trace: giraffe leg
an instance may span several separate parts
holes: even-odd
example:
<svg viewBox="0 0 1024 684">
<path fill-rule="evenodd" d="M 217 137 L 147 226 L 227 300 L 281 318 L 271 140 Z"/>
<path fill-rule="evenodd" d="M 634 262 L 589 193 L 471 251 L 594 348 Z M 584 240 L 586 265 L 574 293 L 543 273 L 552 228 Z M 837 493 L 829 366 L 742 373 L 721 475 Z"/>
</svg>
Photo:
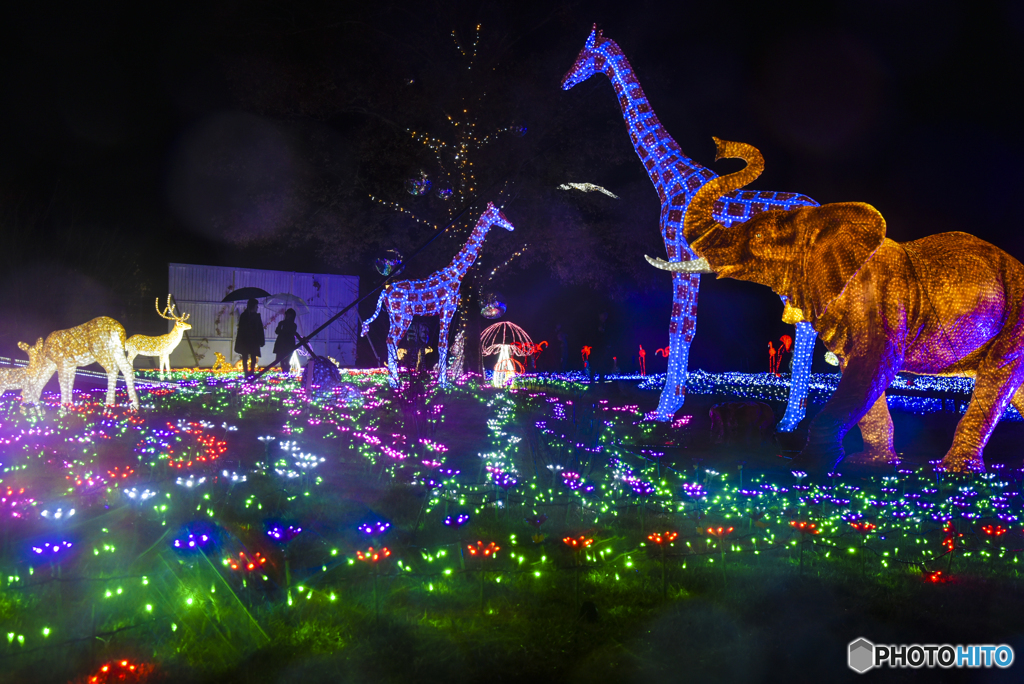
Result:
<svg viewBox="0 0 1024 684">
<path fill-rule="evenodd" d="M 862 452 L 852 454 L 845 459 L 847 462 L 867 464 L 889 464 L 898 460 L 893 444 L 893 423 L 887 407 L 884 391 L 865 415 L 858 423 L 864 443 L 864 448 Z"/>
<path fill-rule="evenodd" d="M 438 384 L 443 387 L 448 386 L 447 368 L 448 340 L 449 327 L 454 313 L 454 306 L 447 305 L 441 310 L 438 343 L 439 358 L 437 366 L 438 374 Z"/>
<path fill-rule="evenodd" d="M 655 413 L 655 419 L 669 422 L 685 401 L 689 348 L 695 332 L 697 298 L 700 280 L 700 276 L 693 274 L 673 273 L 673 305 L 670 328 L 668 367 L 665 386 L 660 397 L 659 405 Z"/>
<path fill-rule="evenodd" d="M 796 338 L 793 351 L 793 371 L 791 375 L 790 390 L 786 411 L 776 428 L 780 432 L 791 432 L 795 430 L 806 415 L 806 401 L 808 393 L 813 351 L 817 335 L 810 323 L 806 322 L 797 322 L 795 326 Z"/>
<path fill-rule="evenodd" d="M 398 387 L 399 383 L 399 378 L 397 361 L 398 344 L 407 331 L 412 322 L 412 316 L 403 314 L 392 310 L 391 315 L 391 325 L 389 331 L 387 343 L 388 351 L 389 384 L 393 387 Z"/>
</svg>

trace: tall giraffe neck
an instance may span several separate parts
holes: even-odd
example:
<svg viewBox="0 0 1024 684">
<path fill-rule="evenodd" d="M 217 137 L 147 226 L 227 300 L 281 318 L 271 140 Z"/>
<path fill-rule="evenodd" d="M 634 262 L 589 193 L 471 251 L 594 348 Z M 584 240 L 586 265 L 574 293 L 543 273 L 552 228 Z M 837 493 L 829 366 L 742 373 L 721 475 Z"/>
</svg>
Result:
<svg viewBox="0 0 1024 684">
<path fill-rule="evenodd" d="M 475 261 L 482 247 L 486 235 L 490 227 L 490 221 L 485 215 L 476 225 L 468 240 L 463 247 L 457 254 L 446 270 L 458 281 L 462 278 Z"/>
<path fill-rule="evenodd" d="M 617 95 L 633 146 L 644 165 L 662 201 L 676 193 L 672 191 L 676 178 L 686 178 L 691 181 L 688 185 L 700 186 L 701 180 L 715 176 L 711 171 L 698 164 L 683 154 L 680 147 L 668 133 L 655 114 L 624 54 L 614 41 L 606 39 L 596 47 L 605 59 L 599 69 L 609 78 Z M 686 187 L 692 191 L 695 187 Z"/>
</svg>

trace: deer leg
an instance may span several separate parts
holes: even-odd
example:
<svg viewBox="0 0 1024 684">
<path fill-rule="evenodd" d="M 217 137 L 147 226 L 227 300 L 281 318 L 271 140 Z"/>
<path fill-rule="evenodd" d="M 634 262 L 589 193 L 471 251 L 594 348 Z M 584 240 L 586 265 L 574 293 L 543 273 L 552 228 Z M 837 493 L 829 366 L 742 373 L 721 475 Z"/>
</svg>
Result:
<svg viewBox="0 0 1024 684">
<path fill-rule="evenodd" d="M 68 405 L 73 404 L 73 388 L 76 366 L 69 362 L 65 361 L 58 366 L 58 380 L 60 388 L 61 400 L 61 405 Z"/>
<path fill-rule="evenodd" d="M 116 386 L 118 373 L 117 368 L 109 368 L 104 366 L 107 376 L 107 388 L 105 406 L 114 406 L 116 397 Z"/>
<path fill-rule="evenodd" d="M 133 408 L 139 408 L 139 401 L 134 386 L 134 374 L 132 365 L 127 361 L 127 357 L 115 351 L 112 355 L 113 359 L 114 367 L 108 370 L 108 384 L 107 405 L 114 405 L 114 392 L 116 388 L 117 373 L 119 369 L 125 378 L 129 399 Z"/>
</svg>

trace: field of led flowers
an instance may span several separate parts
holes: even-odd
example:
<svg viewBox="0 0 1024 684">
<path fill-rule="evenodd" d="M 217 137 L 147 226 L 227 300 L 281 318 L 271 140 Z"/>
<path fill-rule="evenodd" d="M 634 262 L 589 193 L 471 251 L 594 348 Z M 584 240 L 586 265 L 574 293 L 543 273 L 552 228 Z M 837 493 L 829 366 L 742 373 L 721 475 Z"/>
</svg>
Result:
<svg viewBox="0 0 1024 684">
<path fill-rule="evenodd" d="M 657 394 L 541 377 L 504 392 L 472 382 L 441 391 L 422 376 L 396 392 L 376 373 L 349 373 L 340 387 L 308 397 L 296 381 L 276 374 L 260 385 L 242 385 L 237 375 L 190 372 L 141 390 L 142 410 L 106 409 L 87 391 L 71 411 L 24 412 L 17 398 L 0 399 L 0 681 L 521 681 L 635 681 L 686 676 L 733 680 L 848 676 L 845 645 L 860 636 L 882 643 L 1005 643 L 1024 648 L 1024 602 L 1017 591 L 1019 558 L 1024 551 L 1020 462 L 1011 454 L 982 475 L 943 474 L 921 459 L 883 470 L 852 471 L 820 483 L 788 470 L 776 444 L 711 447 L 699 414 L 716 395 L 691 396 L 693 414 L 668 425 L 643 420 Z M 903 678 L 934 676 L 928 669 L 902 671 Z M 735 377 L 729 393 L 744 395 Z"/>
</svg>

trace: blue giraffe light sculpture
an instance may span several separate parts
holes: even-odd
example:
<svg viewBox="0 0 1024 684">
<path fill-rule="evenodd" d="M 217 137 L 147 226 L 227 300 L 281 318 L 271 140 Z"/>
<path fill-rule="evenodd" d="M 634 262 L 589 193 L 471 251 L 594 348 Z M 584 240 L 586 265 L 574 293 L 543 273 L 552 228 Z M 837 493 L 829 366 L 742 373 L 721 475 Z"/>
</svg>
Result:
<svg viewBox="0 0 1024 684">
<path fill-rule="evenodd" d="M 425 279 L 393 282 L 380 296 L 374 314 L 361 325 L 361 337 L 366 335 L 370 325 L 380 313 L 382 306 L 386 301 L 390 319 L 390 326 L 387 340 L 389 381 L 393 388 L 399 385 L 397 361 L 398 344 L 410 326 L 414 315 L 438 315 L 440 319 L 439 344 L 439 357 L 437 368 L 438 383 L 445 387 L 450 383 L 446 370 L 448 347 L 447 341 L 449 327 L 459 301 L 459 290 L 462 279 L 479 254 L 488 231 L 494 224 L 513 232 L 514 227 L 494 204 L 489 202 L 464 246 L 449 265 Z"/>
<path fill-rule="evenodd" d="M 562 89 L 567 90 L 601 72 L 608 77 L 619 100 L 632 143 L 658 194 L 661 205 L 660 226 L 669 262 L 693 259 L 695 255 L 683 237 L 683 218 L 690 201 L 698 189 L 717 175 L 688 158 L 658 120 L 624 54 L 615 42 L 604 37 L 595 25 L 575 63 L 563 78 Z M 689 348 L 695 333 L 699 274 L 673 273 L 673 305 L 669 330 L 668 372 L 655 417 L 664 421 L 671 420 L 685 400 Z M 762 192 L 745 190 L 729 193 L 714 204 L 714 218 L 727 227 L 764 211 L 819 205 L 804 195 L 788 192 Z M 787 411 L 777 427 L 779 431 L 793 431 L 805 415 L 811 360 L 816 334 L 809 323 L 797 322 L 793 361 L 793 370 Z"/>
</svg>

